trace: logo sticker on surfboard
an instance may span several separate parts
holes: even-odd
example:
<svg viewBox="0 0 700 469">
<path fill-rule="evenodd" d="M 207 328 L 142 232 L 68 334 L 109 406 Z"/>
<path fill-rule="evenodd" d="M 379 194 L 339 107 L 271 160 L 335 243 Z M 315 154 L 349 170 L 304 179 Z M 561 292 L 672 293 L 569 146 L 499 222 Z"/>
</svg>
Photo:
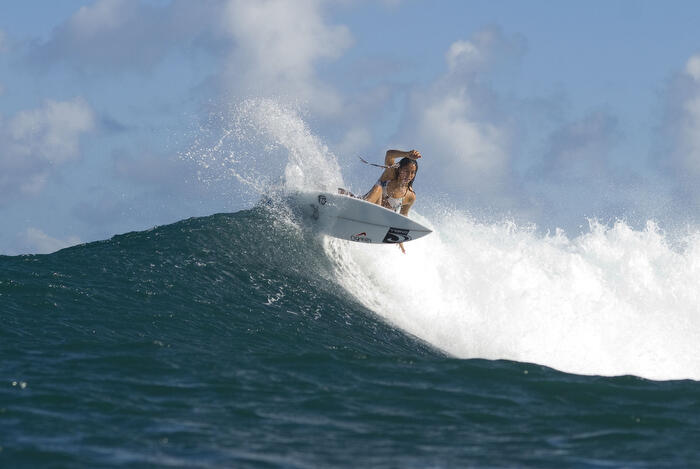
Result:
<svg viewBox="0 0 700 469">
<path fill-rule="evenodd" d="M 349 237 L 352 241 L 368 243 L 372 243 L 372 242 L 371 238 L 368 238 L 366 232 L 360 232 Z"/>
<path fill-rule="evenodd" d="M 388 231 L 383 240 L 383 243 L 399 243 L 412 240 L 412 238 L 408 235 L 410 230 L 390 227 Z"/>
</svg>

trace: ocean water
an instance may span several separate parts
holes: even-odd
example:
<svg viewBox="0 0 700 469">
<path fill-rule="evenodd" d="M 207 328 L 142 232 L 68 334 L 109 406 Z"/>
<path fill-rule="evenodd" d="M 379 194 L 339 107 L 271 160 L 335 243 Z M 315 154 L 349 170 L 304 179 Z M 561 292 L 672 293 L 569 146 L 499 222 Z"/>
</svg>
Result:
<svg viewBox="0 0 700 469">
<path fill-rule="evenodd" d="M 510 467 L 700 467 L 700 237 L 696 232 L 666 233 L 651 221 L 641 230 L 622 222 L 607 226 L 592 222 L 589 231 L 571 238 L 562 232 L 545 235 L 507 221 L 486 222 L 425 202 L 410 215 L 434 228 L 432 235 L 407 244 L 405 257 L 395 246 L 368 246 L 317 236 L 274 197 L 247 210 L 196 218 L 66 249 L 48 255 L 0 256 L 0 467 L 382 467 L 395 468 Z M 298 115 L 266 100 L 237 107 L 231 130 L 187 155 L 201 165 L 203 184 L 226 175 L 263 194 L 275 183 L 280 192 L 302 186 L 331 187 L 344 184 L 338 163 Z M 253 153 L 251 131 L 264 143 L 262 152 L 282 152 L 281 184 L 260 177 L 273 169 L 268 161 L 242 160 Z"/>
</svg>

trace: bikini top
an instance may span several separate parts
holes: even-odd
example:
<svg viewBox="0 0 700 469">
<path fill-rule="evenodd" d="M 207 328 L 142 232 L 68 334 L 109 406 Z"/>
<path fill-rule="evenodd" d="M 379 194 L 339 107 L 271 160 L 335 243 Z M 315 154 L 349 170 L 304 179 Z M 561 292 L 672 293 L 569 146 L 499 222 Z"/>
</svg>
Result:
<svg viewBox="0 0 700 469">
<path fill-rule="evenodd" d="M 390 208 L 396 212 L 400 210 L 403 204 L 403 198 L 405 197 L 406 193 L 400 198 L 390 197 L 388 193 L 387 186 L 389 181 L 380 181 L 380 180 L 376 183 L 382 186 L 382 201 L 387 204 L 388 204 Z M 407 188 L 406 192 L 409 190 Z"/>
</svg>

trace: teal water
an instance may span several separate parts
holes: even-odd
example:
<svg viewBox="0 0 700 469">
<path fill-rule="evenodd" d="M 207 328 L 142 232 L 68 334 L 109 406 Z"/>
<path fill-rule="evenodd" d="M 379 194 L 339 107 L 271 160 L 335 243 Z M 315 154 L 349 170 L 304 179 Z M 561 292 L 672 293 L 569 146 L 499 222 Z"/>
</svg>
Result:
<svg viewBox="0 0 700 469">
<path fill-rule="evenodd" d="M 384 322 L 340 287 L 320 240 L 274 220 L 262 207 L 237 213 L 185 220 L 174 224 L 66 249 L 50 255 L 0 257 L 0 467 L 509 467 L 700 467 L 700 385 L 694 380 L 654 381 L 632 376 L 606 377 L 569 374 L 531 363 L 453 358 Z"/>
</svg>

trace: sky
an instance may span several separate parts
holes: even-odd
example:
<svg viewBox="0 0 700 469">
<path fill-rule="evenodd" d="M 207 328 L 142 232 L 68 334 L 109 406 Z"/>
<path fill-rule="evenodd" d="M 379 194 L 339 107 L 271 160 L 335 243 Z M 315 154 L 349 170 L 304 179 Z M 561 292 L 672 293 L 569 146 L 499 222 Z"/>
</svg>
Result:
<svg viewBox="0 0 700 469">
<path fill-rule="evenodd" d="M 256 198 L 238 186 L 241 180 L 206 178 L 188 154 L 222 151 L 204 143 L 230 131 L 244 103 L 273 103 L 297 116 L 338 161 L 345 183 L 358 193 L 368 189 L 379 174 L 359 162 L 358 155 L 380 164 L 387 149 L 418 149 L 423 155 L 416 181 L 417 205 L 442 204 L 487 220 L 511 219 L 544 230 L 585 231 L 591 218 L 607 223 L 619 219 L 641 226 L 650 218 L 669 231 L 700 226 L 700 3 L 678 0 L 670 6 L 657 1 L 502 1 L 200 0 L 64 0 L 60 2 L 3 0 L 0 9 L 0 254 L 49 253 L 64 247 L 193 217 L 250 208 Z M 249 138 L 239 156 L 264 158 L 268 148 Z"/>
</svg>

